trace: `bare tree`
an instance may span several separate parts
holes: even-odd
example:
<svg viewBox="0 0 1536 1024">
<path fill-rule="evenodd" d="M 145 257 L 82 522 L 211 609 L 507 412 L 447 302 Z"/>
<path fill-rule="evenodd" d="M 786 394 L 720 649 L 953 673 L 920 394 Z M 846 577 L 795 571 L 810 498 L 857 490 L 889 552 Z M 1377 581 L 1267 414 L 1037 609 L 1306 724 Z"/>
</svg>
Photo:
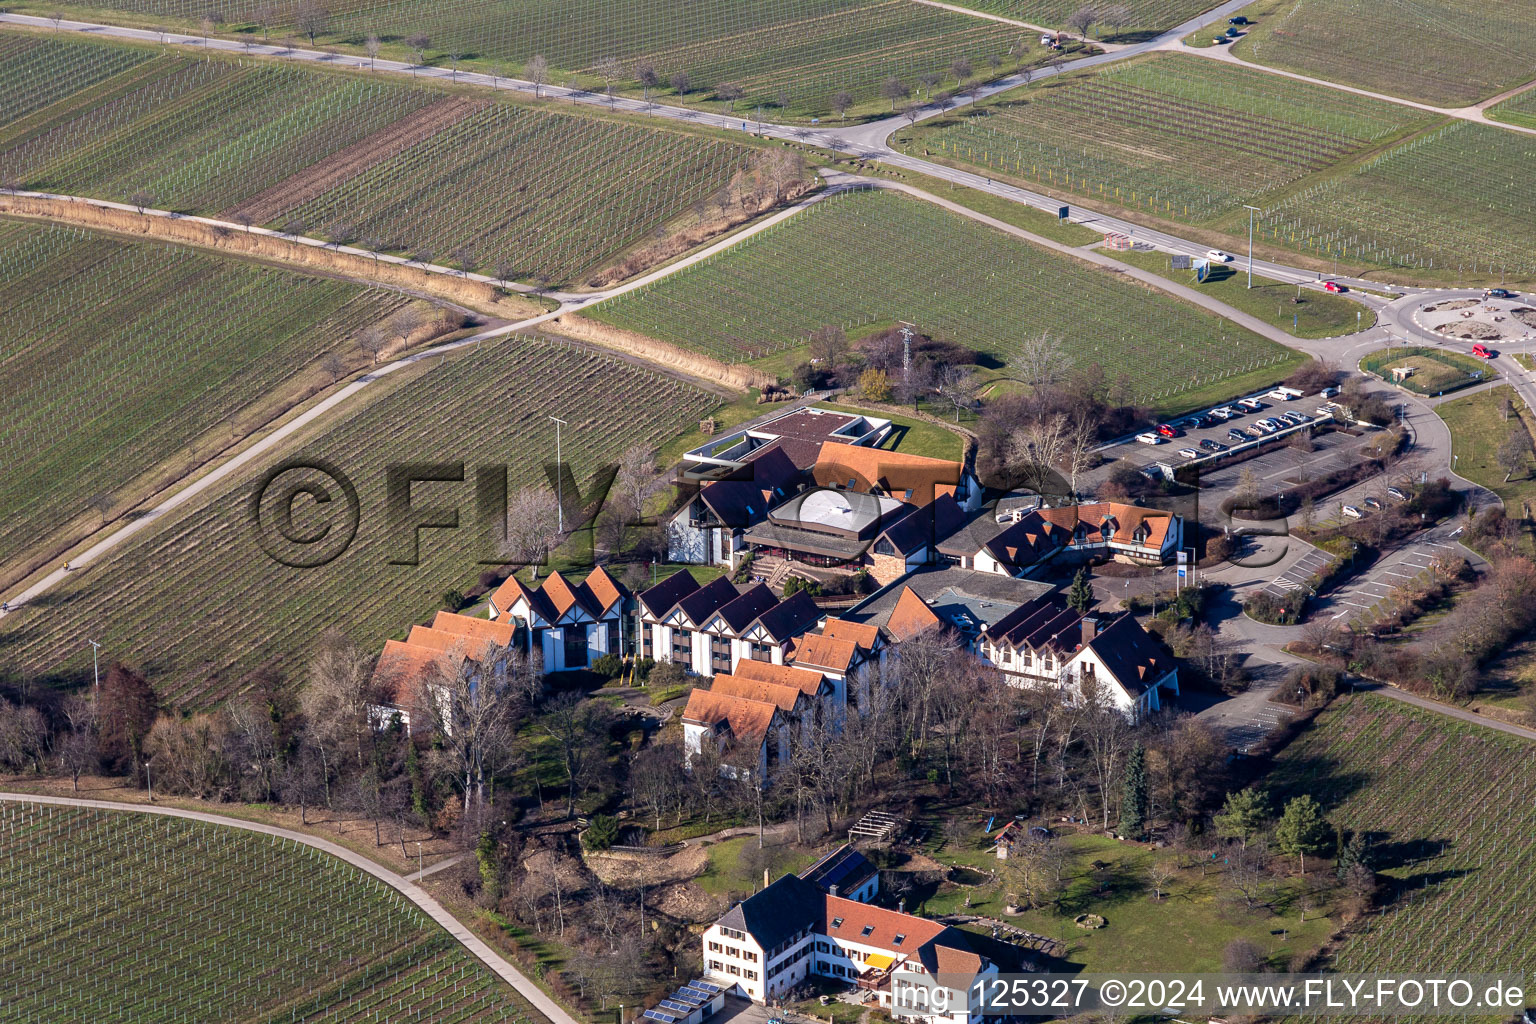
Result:
<svg viewBox="0 0 1536 1024">
<path fill-rule="evenodd" d="M 595 68 L 599 76 L 604 80 L 606 93 L 610 104 L 613 100 L 613 86 L 615 81 L 621 77 L 622 73 L 620 62 L 614 56 L 605 56 L 597 61 Z"/>
<path fill-rule="evenodd" d="M 650 103 L 650 93 L 660 82 L 659 76 L 654 67 L 650 62 L 643 60 L 636 63 L 633 69 L 633 77 L 642 86 L 644 102 Z"/>
<path fill-rule="evenodd" d="M 1505 470 L 1504 482 L 1508 483 L 1515 472 L 1525 467 L 1528 458 L 1532 450 L 1532 443 L 1530 435 L 1523 423 L 1516 422 L 1509 431 L 1506 437 L 1497 450 L 1496 457 L 1499 467 Z"/>
<path fill-rule="evenodd" d="M 379 36 L 374 33 L 369 33 L 365 41 L 365 48 L 370 60 L 370 70 L 375 70 L 376 59 L 381 49 L 381 41 Z"/>
<path fill-rule="evenodd" d="M 415 700 L 433 724 L 439 756 L 463 793 L 465 812 L 469 811 L 472 801 L 484 804 L 487 781 L 508 754 L 517 723 L 518 695 L 527 691 L 527 680 L 538 677 L 540 669 L 536 659 L 529 659 L 523 652 L 508 648 L 485 656 L 486 664 L 453 651 L 425 681 Z"/>
<path fill-rule="evenodd" d="M 130 203 L 134 206 L 139 214 L 144 214 L 146 209 L 154 204 L 155 200 L 155 196 L 153 192 L 141 188 L 133 192 L 129 198 Z"/>
<path fill-rule="evenodd" d="M 250 214 L 244 211 L 239 211 L 232 215 L 232 220 L 245 229 L 246 233 L 250 233 L 254 220 Z"/>
<path fill-rule="evenodd" d="M 459 48 L 455 46 L 449 50 L 448 56 L 451 66 L 451 80 L 456 82 L 459 61 L 463 58 Z"/>
<path fill-rule="evenodd" d="M 1066 20 L 1065 25 L 1079 34 L 1086 43 L 1089 28 L 1101 19 L 1097 9 L 1090 5 L 1084 5 L 1075 10 Z"/>
<path fill-rule="evenodd" d="M 204 15 L 200 20 L 199 24 L 205 47 L 209 44 L 209 39 L 215 26 L 212 16 Z"/>
<path fill-rule="evenodd" d="M 390 337 L 380 325 L 373 325 L 364 329 L 357 337 L 356 342 L 359 348 L 369 357 L 372 364 L 376 365 L 380 354 L 387 346 Z"/>
<path fill-rule="evenodd" d="M 644 519 L 649 501 L 660 485 L 653 451 L 642 443 L 628 447 L 621 455 L 614 483 L 624 507 L 624 511 L 629 522 L 637 522 Z"/>
<path fill-rule="evenodd" d="M 678 71 L 671 76 L 669 81 L 671 86 L 679 97 L 684 96 L 690 91 L 691 85 L 691 81 L 689 75 L 683 71 Z"/>
<path fill-rule="evenodd" d="M 853 106 L 854 98 L 848 90 L 839 90 L 830 98 L 830 105 L 834 112 L 838 114 L 840 121 L 845 119 L 847 110 Z"/>
<path fill-rule="evenodd" d="M 315 0 L 301 0 L 295 15 L 295 27 L 308 36 L 312 47 L 317 35 L 328 29 L 330 13 L 326 8 Z"/>
<path fill-rule="evenodd" d="M 716 97 L 725 105 L 728 112 L 734 110 L 734 103 L 742 98 L 744 94 L 742 87 L 734 83 L 723 83 L 716 86 L 715 93 Z"/>
<path fill-rule="evenodd" d="M 834 325 L 827 325 L 813 331 L 808 338 L 808 348 L 811 359 L 825 367 L 835 366 L 846 356 L 849 348 L 846 336 L 842 329 Z"/>
<path fill-rule="evenodd" d="M 1053 416 L 1031 420 L 1013 431 L 1006 444 L 1005 455 L 1008 464 L 1019 472 L 1027 485 L 1037 492 L 1045 492 L 1055 474 L 1055 466 L 1062 460 L 1067 444 L 1064 434 L 1066 423 L 1063 417 Z"/>
<path fill-rule="evenodd" d="M 511 561 L 532 566 L 535 579 L 540 565 L 551 547 L 558 543 L 558 499 L 546 487 L 526 487 L 510 497 L 508 504 L 505 539 L 505 554 Z"/>
<path fill-rule="evenodd" d="M 64 14 L 62 11 L 54 10 L 47 17 L 53 22 L 56 32 L 59 30 Z"/>
<path fill-rule="evenodd" d="M 1147 868 L 1147 877 L 1154 891 L 1154 899 L 1160 903 L 1163 898 L 1163 893 L 1177 875 L 1177 866 L 1169 857 L 1154 857 Z"/>
<path fill-rule="evenodd" d="M 260 3 L 252 11 L 253 21 L 261 27 L 263 34 L 263 43 L 268 42 L 270 26 L 276 16 L 275 6 L 270 3 Z"/>
<path fill-rule="evenodd" d="M 452 255 L 453 260 L 459 265 L 461 276 L 465 276 L 478 262 L 477 252 L 471 243 L 464 243 L 454 249 Z"/>
<path fill-rule="evenodd" d="M 425 63 L 425 53 L 431 44 L 430 36 L 421 32 L 415 32 L 408 36 L 405 41 L 407 46 L 415 52 L 417 65 L 422 67 Z"/>
<path fill-rule="evenodd" d="M 308 682 L 301 695 L 301 704 L 318 748 L 317 753 L 327 780 L 344 763 L 361 772 L 368 762 L 374 733 L 372 709 L 383 702 L 383 696 L 373 677 L 373 659 L 338 630 L 332 629 L 322 634 L 317 650 L 309 665 Z"/>
<path fill-rule="evenodd" d="M 930 97 L 934 90 L 942 80 L 942 76 L 936 72 L 927 72 L 919 77 L 919 83 Z"/>
<path fill-rule="evenodd" d="M 94 700 L 86 694 L 72 694 L 63 700 L 61 707 L 65 728 L 55 743 L 60 765 L 70 774 L 73 791 L 78 792 L 80 775 L 94 770 L 100 765 L 96 737 L 96 708 Z"/>
<path fill-rule="evenodd" d="M 562 769 L 567 781 L 567 814 L 574 814 L 576 797 L 606 753 L 604 741 L 607 735 L 606 706 L 596 701 L 587 701 L 578 693 L 567 693 L 552 700 L 538 723 L 543 732 L 555 741 Z"/>
<path fill-rule="evenodd" d="M 1042 330 L 1025 339 L 1015 365 L 1024 381 L 1037 393 L 1063 381 L 1074 363 L 1059 337 L 1046 330 Z"/>
<path fill-rule="evenodd" d="M 536 99 L 541 98 L 542 88 L 548 79 L 549 67 L 547 59 L 542 54 L 536 54 L 528 62 L 524 70 L 527 80 L 534 86 Z"/>
<path fill-rule="evenodd" d="M 420 311 L 413 305 L 408 305 L 401 308 L 394 316 L 391 321 L 391 328 L 394 334 L 400 338 L 402 344 L 407 344 L 412 334 L 422 326 L 422 319 Z"/>
<path fill-rule="evenodd" d="M 1077 485 L 1080 475 L 1097 464 L 1100 457 L 1098 453 L 1098 425 L 1095 419 L 1087 415 L 1080 413 L 1068 418 L 1062 431 L 1062 464 L 1068 475 L 1070 497 L 1077 498 Z"/>
<path fill-rule="evenodd" d="M 921 103 L 915 102 L 904 104 L 902 111 L 902 116 L 907 122 L 910 127 L 914 125 L 916 120 L 920 117 L 923 107 Z"/>
<path fill-rule="evenodd" d="M 962 85 L 972 77 L 973 67 L 969 59 L 961 57 L 954 60 L 950 67 L 951 73 L 956 77 L 957 86 Z"/>
<path fill-rule="evenodd" d="M 897 102 L 910 97 L 910 88 L 896 76 L 891 76 L 885 80 L 881 87 L 881 96 L 890 101 L 892 112 L 896 109 Z"/>
<path fill-rule="evenodd" d="M 333 385 L 347 373 L 347 363 L 336 351 L 329 351 L 320 359 L 320 368 L 330 379 Z"/>
<path fill-rule="evenodd" d="M 939 370 L 934 386 L 934 391 L 951 403 L 958 424 L 962 411 L 972 408 L 975 403 L 976 396 L 982 385 L 981 379 L 967 367 L 952 364 L 944 366 Z"/>
<path fill-rule="evenodd" d="M 1104 9 L 1101 13 L 1098 20 L 1111 29 L 1113 33 L 1117 34 L 1128 25 L 1133 22 L 1133 15 L 1129 7 L 1124 4 L 1112 4 Z"/>
</svg>

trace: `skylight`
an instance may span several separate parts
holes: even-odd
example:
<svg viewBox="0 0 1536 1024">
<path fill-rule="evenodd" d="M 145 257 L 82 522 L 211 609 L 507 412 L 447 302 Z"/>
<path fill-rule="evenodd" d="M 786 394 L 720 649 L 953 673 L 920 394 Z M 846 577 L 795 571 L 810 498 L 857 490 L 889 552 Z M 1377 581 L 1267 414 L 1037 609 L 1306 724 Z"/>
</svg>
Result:
<svg viewBox="0 0 1536 1024">
<path fill-rule="evenodd" d="M 842 924 L 844 919 L 842 917 L 838 917 L 833 919 L 831 926 L 834 929 L 840 928 L 841 924 Z"/>
</svg>

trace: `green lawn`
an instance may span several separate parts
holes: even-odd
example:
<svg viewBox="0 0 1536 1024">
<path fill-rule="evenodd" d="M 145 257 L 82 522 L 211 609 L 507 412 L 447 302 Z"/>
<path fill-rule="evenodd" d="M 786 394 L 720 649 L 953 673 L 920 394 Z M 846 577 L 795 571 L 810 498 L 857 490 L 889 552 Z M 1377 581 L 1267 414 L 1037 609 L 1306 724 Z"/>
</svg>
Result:
<svg viewBox="0 0 1536 1024">
<path fill-rule="evenodd" d="M 1536 507 L 1536 469 L 1528 457 L 1524 469 L 1514 474 L 1509 482 L 1504 482 L 1505 470 L 1497 464 L 1496 453 L 1511 431 L 1522 427 L 1530 432 L 1536 427 L 1536 421 L 1510 387 L 1502 386 L 1438 405 L 1435 410 L 1451 429 L 1456 473 L 1492 490 L 1502 498 L 1510 514 L 1515 517 L 1522 516 L 1522 505 L 1529 503 Z M 1516 411 L 1506 421 L 1502 408 L 1507 399 Z"/>
<path fill-rule="evenodd" d="M 959 435 L 943 427 L 917 418 L 904 416 L 881 409 L 861 408 L 857 406 L 825 402 L 817 403 L 817 407 L 887 419 L 891 421 L 894 428 L 891 438 L 882 447 L 908 454 L 959 461 L 963 457 L 964 443 Z"/>
<path fill-rule="evenodd" d="M 1071 855 L 1059 908 L 1034 909 L 1009 917 L 1004 908 L 1011 898 L 1006 863 L 996 859 L 978 826 L 958 847 L 951 841 L 934 855 L 939 861 L 999 873 L 999 878 L 973 888 L 962 887 L 928 899 L 916 910 L 928 917 L 952 913 L 974 913 L 998 918 L 1030 932 L 1055 938 L 1067 947 L 1066 958 L 1089 971 L 1220 971 L 1223 948 L 1234 938 L 1252 939 L 1279 966 L 1294 954 L 1317 947 L 1334 927 L 1312 878 L 1287 877 L 1276 889 L 1273 912 L 1259 907 L 1250 911 L 1224 893 L 1221 864 L 1211 864 L 1203 877 L 1197 862 L 1180 854 L 1084 833 L 1063 838 Z M 1161 902 L 1154 900 L 1147 869 L 1155 860 L 1171 860 L 1179 867 Z M 1079 929 L 1071 919 L 1079 913 L 1097 913 L 1108 921 L 1098 930 Z M 1307 896 L 1312 902 L 1305 924 L 1301 922 L 1300 900 Z"/>
<path fill-rule="evenodd" d="M 1193 270 L 1171 270 L 1169 254 L 1158 252 L 1115 251 L 1101 250 L 1113 258 L 1198 290 L 1277 327 L 1298 338 L 1321 338 L 1337 336 L 1370 328 L 1376 322 L 1373 311 L 1343 296 L 1294 286 L 1254 275 L 1252 289 L 1247 287 L 1248 277 L 1240 262 L 1214 268 L 1207 282 L 1197 284 Z M 1370 313 L 1372 318 L 1365 321 L 1364 313 Z"/>
<path fill-rule="evenodd" d="M 758 838 L 753 835 L 727 839 L 708 846 L 709 860 L 707 869 L 692 881 L 706 891 L 719 896 L 754 892 L 761 888 L 763 866 L 769 867 L 770 880 L 786 873 L 797 873 L 814 862 L 816 855 L 783 846 L 770 846 L 756 862 Z"/>
<path fill-rule="evenodd" d="M 1493 379 L 1498 373 L 1486 361 L 1452 352 L 1423 347 L 1405 347 L 1376 350 L 1360 359 L 1360 368 L 1392 383 L 1392 370 L 1403 367 L 1412 368 L 1414 372 L 1402 380 L 1401 385 L 1408 390 L 1422 395 L 1435 395 L 1464 386 Z"/>
</svg>

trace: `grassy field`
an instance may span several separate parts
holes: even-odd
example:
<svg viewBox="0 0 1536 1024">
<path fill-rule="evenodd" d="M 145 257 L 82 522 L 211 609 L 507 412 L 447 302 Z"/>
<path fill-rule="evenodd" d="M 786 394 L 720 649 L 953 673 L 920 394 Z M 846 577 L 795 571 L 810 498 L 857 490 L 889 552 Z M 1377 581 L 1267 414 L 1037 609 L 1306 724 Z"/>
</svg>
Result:
<svg viewBox="0 0 1536 1024">
<path fill-rule="evenodd" d="M 1433 396 L 1497 376 L 1497 372 L 1485 361 L 1451 352 L 1421 347 L 1402 347 L 1377 350 L 1360 359 L 1361 368 L 1388 381 L 1392 381 L 1391 370 L 1400 367 L 1411 367 L 1415 371 L 1401 382 L 1402 387 L 1419 394 Z"/>
<path fill-rule="evenodd" d="M 752 866 L 744 855 L 751 848 L 755 848 L 759 840 L 754 834 L 723 840 L 708 847 L 709 860 L 706 870 L 692 881 L 708 892 L 720 896 L 754 892 L 762 887 L 761 868 Z M 769 847 L 772 863 L 770 878 L 776 878 L 784 873 L 799 872 L 809 866 L 815 859 L 814 855 L 782 847 Z"/>
<path fill-rule="evenodd" d="M 51 43 L 81 51 L 74 60 L 127 68 L 64 97 L 26 64 L 0 61 L 0 83 L 14 88 L 13 106 L 39 108 L 0 129 L 0 162 L 8 180 L 33 189 L 125 201 L 141 191 L 155 207 L 228 218 L 246 214 L 260 224 L 473 267 L 492 274 L 505 265 L 518 279 L 564 281 L 603 263 L 725 187 L 753 148 L 689 132 L 525 104 L 490 95 L 470 100 L 438 85 L 219 57 L 205 60 L 91 42 Z M 34 36 L 0 33 L 0 46 L 38 45 Z"/>
<path fill-rule="evenodd" d="M 612 59 L 617 73 L 613 87 L 639 94 L 634 67 L 647 62 L 659 76 L 661 95 L 674 102 L 715 105 L 720 85 L 736 85 L 747 109 L 763 104 L 769 117 L 800 120 L 835 116 L 830 99 L 841 90 L 849 91 L 857 113 L 881 110 L 880 86 L 891 75 L 915 85 L 924 73 L 946 75 L 956 59 L 970 60 L 978 74 L 1006 73 L 1046 55 L 1032 34 L 1008 25 L 903 0 L 722 0 L 707 4 L 676 5 L 657 0 L 463 0 L 448 5 L 424 0 L 342 0 L 333 4 L 317 42 L 358 50 L 370 32 L 379 36 L 387 54 L 416 60 L 416 52 L 405 41 L 418 32 L 431 40 L 422 52 L 430 63 L 499 68 L 518 76 L 533 55 L 544 55 L 558 84 L 573 80 L 588 87 L 606 86 L 602 62 Z M 64 9 L 96 10 L 99 17 L 138 23 L 167 19 L 194 31 L 208 7 L 193 0 L 90 0 Z M 221 34 L 261 36 L 258 0 L 240 0 L 222 9 Z M 293 34 L 298 2 L 282 0 L 274 5 L 273 32 L 278 39 Z M 689 76 L 689 90 L 680 96 L 670 83 L 677 74 Z"/>
<path fill-rule="evenodd" d="M 882 446 L 909 454 L 958 461 L 963 459 L 964 445 L 959 435 L 945 428 L 921 419 L 890 412 L 834 403 L 817 403 L 818 407 L 868 415 L 890 420 L 894 428 L 891 438 Z"/>
<path fill-rule="evenodd" d="M 1210 0 L 1129 0 L 1124 6 L 1129 17 L 1124 26 L 1099 25 L 1090 33 L 1094 37 L 1113 41 L 1138 39 L 1152 35 L 1188 20 L 1215 6 Z M 960 0 L 960 5 L 1036 24 L 1056 28 L 1064 27 L 1066 22 L 1082 5 L 1074 0 Z"/>
<path fill-rule="evenodd" d="M 1410 971 L 1432 963 L 1437 971 L 1525 972 L 1536 958 L 1536 933 L 1491 919 L 1490 909 L 1525 905 L 1536 876 L 1536 809 L 1530 798 L 1536 775 L 1531 745 L 1513 737 L 1368 694 L 1341 699 L 1282 752 L 1267 782 L 1278 798 L 1305 791 L 1321 802 L 1331 823 L 1375 837 L 1376 869 L 1387 877 L 1386 908 L 1356 924 L 1329 966 L 1346 973 Z"/>
<path fill-rule="evenodd" d="M 1503 386 L 1437 405 L 1434 410 L 1452 430 L 1452 449 L 1456 456 L 1456 473 L 1497 493 L 1512 516 L 1521 518 L 1523 505 L 1536 506 L 1536 474 L 1528 457 L 1524 470 L 1515 472 L 1507 483 L 1504 479 L 1506 471 L 1498 465 L 1496 453 L 1512 430 L 1523 425 L 1527 431 L 1536 431 L 1536 421 L 1510 387 Z M 1514 410 L 1508 419 L 1504 418 L 1503 407 L 1507 400 Z"/>
<path fill-rule="evenodd" d="M 711 260 L 585 314 L 615 325 L 659 337 L 733 362 L 793 348 L 818 327 L 833 323 L 853 333 L 872 325 L 907 319 L 933 335 L 977 348 L 1004 365 L 1031 334 L 1046 329 L 1062 337 L 1080 365 L 1098 363 L 1112 382 L 1123 377 L 1138 400 L 1165 410 L 1193 404 L 1195 393 L 1211 386 L 1235 394 L 1249 378 L 1281 376 L 1299 358 L 1287 350 L 1200 311 L 1063 256 L 1036 247 L 922 201 L 889 193 L 855 193 L 831 199 Z"/>
<path fill-rule="evenodd" d="M 1219 864 L 1209 865 L 1203 873 L 1195 859 L 1176 852 L 1123 843 L 1104 836 L 1080 834 L 1063 837 L 1069 856 L 1059 906 L 1027 910 L 1009 917 L 1005 911 L 1013 885 L 978 826 L 958 845 L 952 841 L 934 855 L 940 862 L 967 866 L 996 877 L 979 885 L 952 887 L 923 901 L 917 911 L 927 916 L 956 913 L 988 915 L 1030 932 L 1055 938 L 1066 948 L 1065 960 L 1083 964 L 1083 971 L 1220 971 L 1224 946 L 1236 937 L 1252 940 L 1274 964 L 1285 964 L 1292 955 L 1316 948 L 1333 929 L 1327 905 L 1302 878 L 1287 879 L 1278 887 L 1272 907 L 1248 910 L 1225 895 Z M 1148 880 L 1148 868 L 1159 860 L 1175 868 L 1159 902 Z M 1095 930 L 1079 929 L 1072 918 L 1079 913 L 1096 913 L 1106 918 L 1106 927 Z M 1298 911 L 1302 897 L 1310 897 L 1311 909 L 1304 924 Z"/>
<path fill-rule="evenodd" d="M 85 636 L 102 643 L 102 657 L 139 665 L 167 703 L 207 707 L 242 689 L 252 672 L 266 665 L 296 681 L 320 632 L 334 624 L 371 650 L 434 612 L 447 588 L 467 589 L 494 551 L 478 523 L 474 481 L 478 467 L 506 464 L 510 491 L 544 481 L 543 467 L 555 454 L 554 413 L 564 418 L 563 452 L 582 488 L 606 461 L 634 443 L 660 444 L 718 405 L 716 397 L 695 386 L 565 342 L 514 336 L 392 377 L 330 420 L 323 433 L 304 444 L 297 457 L 329 460 L 358 490 L 356 538 L 344 553 L 318 568 L 289 568 L 263 554 L 249 504 L 256 492 L 251 480 L 241 481 L 95 566 L 75 573 L 46 600 L 0 620 L 0 671 L 57 686 L 79 685 L 92 671 Z M 385 514 L 385 467 L 396 463 L 465 461 L 465 483 L 416 484 L 413 502 L 460 507 L 461 530 L 421 530 L 420 565 L 391 564 L 407 554 L 411 530 L 393 530 Z M 347 502 L 319 508 L 301 501 L 292 536 L 332 525 L 339 536 L 346 528 Z M 291 561 L 307 561 L 310 549 L 279 545 L 268 517 L 264 537 Z M 266 500 L 306 481 L 316 476 L 297 472 L 281 476 Z M 275 453 L 260 469 L 280 462 Z M 319 477 L 331 494 L 337 486 Z"/>
<path fill-rule="evenodd" d="M 1355 154 L 1431 123 L 1433 114 L 1187 55 L 1160 54 L 1009 91 L 979 106 L 927 122 L 913 133 L 918 150 L 990 173 L 1057 188 L 1168 219 L 1198 223 L 1228 217 L 1306 177 L 1345 162 Z"/>
<path fill-rule="evenodd" d="M 190 1020 L 356 1022 L 419 1020 L 476 1022 L 544 1019 L 403 896 L 353 866 L 289 841 L 218 826 L 148 815 L 8 802 L 0 805 L 0 849 L 11 897 L 0 903 L 0 953 L 8 969 L 0 974 L 0 998 L 9 1019 L 67 1024 L 113 1020 L 168 1022 Z"/>
<path fill-rule="evenodd" d="M 1236 47 L 1244 59 L 1377 92 L 1444 107 L 1464 107 L 1532 79 L 1536 53 L 1536 7 L 1518 3 L 1489 4 L 1481 0 L 1416 0 L 1411 5 L 1362 0 L 1261 0 L 1242 11 L 1258 23 Z"/>
<path fill-rule="evenodd" d="M 344 350 L 356 359 L 353 338 L 365 326 L 382 320 L 408 301 L 400 294 L 294 273 L 177 246 L 122 241 L 77 229 L 0 220 L 0 302 L 8 313 L 0 322 L 0 389 L 6 394 L 5 416 L 0 418 L 0 449 L 8 470 L 0 480 L 0 564 L 8 561 L 75 516 L 110 514 L 122 489 L 152 475 L 162 484 L 185 470 L 184 447 L 225 423 L 230 426 L 218 444 L 233 440 L 243 411 L 305 374 L 318 376 L 321 357 Z"/>
<path fill-rule="evenodd" d="M 1366 322 L 1360 314 L 1372 311 L 1342 296 L 1308 289 L 1298 290 L 1295 286 L 1255 276 L 1251 290 L 1241 260 L 1231 265 L 1215 267 L 1205 283 L 1197 283 L 1193 271 L 1170 269 L 1170 259 L 1167 253 L 1104 250 L 1109 256 L 1196 289 L 1267 322 L 1298 338 L 1321 338 L 1338 336 L 1374 326 L 1375 317 Z"/>
<path fill-rule="evenodd" d="M 1536 275 L 1536 252 L 1526 243 L 1536 229 L 1536 200 L 1526 182 L 1527 169 L 1536 149 L 1536 138 L 1485 125 L 1459 121 L 1390 150 L 1347 174 L 1314 184 L 1265 209 L 1259 223 L 1259 237 L 1306 252 L 1389 266 L 1458 272 L 1466 278 L 1496 279 L 1506 271 L 1513 275 Z"/>
</svg>

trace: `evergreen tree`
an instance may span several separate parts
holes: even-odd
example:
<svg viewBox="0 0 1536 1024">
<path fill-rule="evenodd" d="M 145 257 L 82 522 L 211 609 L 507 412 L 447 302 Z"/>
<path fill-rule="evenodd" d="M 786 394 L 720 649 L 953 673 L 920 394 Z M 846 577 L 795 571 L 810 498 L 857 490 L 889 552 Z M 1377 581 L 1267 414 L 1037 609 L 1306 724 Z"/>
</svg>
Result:
<svg viewBox="0 0 1536 1024">
<path fill-rule="evenodd" d="M 1145 834 L 1146 819 L 1149 812 L 1149 793 L 1145 749 L 1139 741 L 1131 749 L 1124 774 L 1120 832 L 1132 840 L 1141 840 Z"/>
<path fill-rule="evenodd" d="M 1090 581 L 1088 568 L 1084 566 L 1078 572 L 1074 578 L 1069 590 L 1067 602 L 1071 608 L 1081 614 L 1086 614 L 1093 606 L 1095 602 L 1094 596 Z"/>
<path fill-rule="evenodd" d="M 1330 826 L 1322 814 L 1321 808 L 1310 795 L 1303 794 L 1288 802 L 1275 829 L 1275 839 L 1277 847 L 1283 854 L 1299 856 L 1301 872 L 1305 876 L 1305 857 L 1308 853 L 1319 854 L 1327 850 L 1329 843 Z"/>
<path fill-rule="evenodd" d="M 1227 839 L 1235 838 L 1240 840 L 1245 849 L 1247 842 L 1261 831 L 1268 816 L 1266 801 L 1263 794 L 1251 788 L 1246 788 L 1238 792 L 1229 794 L 1221 811 L 1212 818 L 1218 835 Z"/>
</svg>

